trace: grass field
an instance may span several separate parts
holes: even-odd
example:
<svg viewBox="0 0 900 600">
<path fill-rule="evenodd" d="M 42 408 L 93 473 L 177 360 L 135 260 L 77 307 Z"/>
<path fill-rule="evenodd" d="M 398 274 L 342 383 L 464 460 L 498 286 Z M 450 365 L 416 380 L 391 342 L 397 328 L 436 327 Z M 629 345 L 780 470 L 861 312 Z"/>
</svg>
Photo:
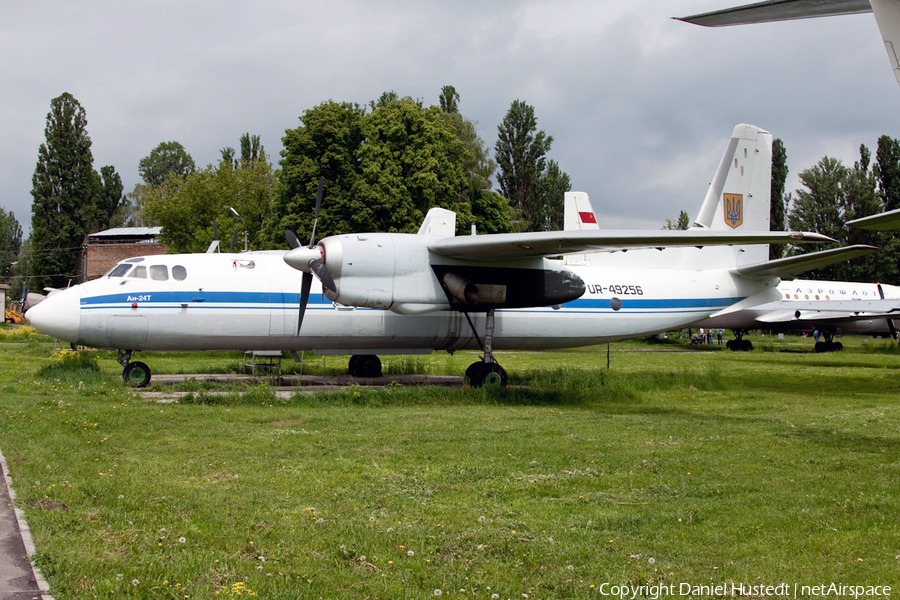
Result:
<svg viewBox="0 0 900 600">
<path fill-rule="evenodd" d="M 50 339 L 18 329 L 0 329 L 0 441 L 38 550 L 37 559 L 57 598 L 107 598 L 603 598 L 617 585 L 646 586 L 638 596 L 653 597 L 654 585 L 674 585 L 675 597 L 711 597 L 715 584 L 814 586 L 819 585 L 892 586 L 891 598 L 900 595 L 900 355 L 887 342 L 844 337 L 845 352 L 830 355 L 780 351 L 810 349 L 811 340 L 754 337 L 755 352 L 650 352 L 682 348 L 678 344 L 614 343 L 606 372 L 606 347 L 567 352 L 498 354 L 513 384 L 509 389 L 359 388 L 280 399 L 265 384 L 223 397 L 185 391 L 185 403 L 159 405 L 124 387 L 112 352 L 59 355 Z M 141 354 L 155 373 L 229 371 L 242 361 L 239 353 Z M 386 369 L 459 375 L 476 355 L 385 358 Z M 322 358 L 306 361 L 304 372 L 322 371 Z M 344 361 L 330 357 L 325 371 L 344 369 Z"/>
</svg>

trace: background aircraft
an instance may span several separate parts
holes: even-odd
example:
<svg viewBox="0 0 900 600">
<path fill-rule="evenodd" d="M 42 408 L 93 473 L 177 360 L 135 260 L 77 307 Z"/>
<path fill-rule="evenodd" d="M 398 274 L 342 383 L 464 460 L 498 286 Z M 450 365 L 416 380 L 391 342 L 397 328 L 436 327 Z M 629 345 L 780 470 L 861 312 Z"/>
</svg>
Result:
<svg viewBox="0 0 900 600">
<path fill-rule="evenodd" d="M 689 231 L 590 231 L 454 236 L 454 213 L 432 208 L 418 234 L 358 234 L 330 237 L 304 248 L 291 236 L 295 250 L 225 254 L 164 255 L 127 259 L 101 278 L 51 295 L 25 315 L 38 329 L 65 341 L 93 347 L 119 349 L 125 379 L 139 386 L 149 383 L 150 368 L 130 358 L 135 350 L 312 350 L 319 353 L 352 355 L 349 370 L 357 376 L 379 374 L 378 354 L 427 353 L 435 350 L 482 349 L 485 356 L 466 370 L 471 385 L 505 383 L 506 373 L 493 358 L 494 349 L 542 349 L 590 345 L 676 329 L 747 299 L 754 305 L 772 297 L 778 279 L 753 265 L 767 258 L 767 246 L 713 246 L 717 244 L 781 243 L 787 241 L 829 241 L 824 235 L 768 231 L 771 134 L 751 125 L 737 126 L 700 210 L 700 226 Z M 673 256 L 655 249 L 636 266 L 578 264 L 545 257 L 600 249 L 656 248 L 669 245 L 689 247 L 676 264 L 657 258 Z M 286 260 L 301 268 L 303 273 L 288 266 Z"/>
<path fill-rule="evenodd" d="M 767 1 L 679 18 L 679 20 L 700 25 L 713 27 L 790 20 L 826 16 L 874 12 L 896 80 L 900 83 L 900 1 L 896 0 L 769 0 Z"/>
</svg>

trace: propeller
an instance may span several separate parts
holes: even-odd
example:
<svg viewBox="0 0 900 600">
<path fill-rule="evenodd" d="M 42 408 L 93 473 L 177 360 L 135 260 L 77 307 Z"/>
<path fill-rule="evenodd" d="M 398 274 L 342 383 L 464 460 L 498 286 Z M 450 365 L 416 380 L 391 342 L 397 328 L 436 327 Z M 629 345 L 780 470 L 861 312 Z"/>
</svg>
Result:
<svg viewBox="0 0 900 600">
<path fill-rule="evenodd" d="M 229 248 L 229 253 L 232 253 L 237 240 L 237 238 L 239 233 L 240 227 L 238 227 L 234 230 Z"/>
<path fill-rule="evenodd" d="M 307 305 L 313 274 L 318 278 L 326 289 L 336 290 L 336 285 L 333 278 L 326 268 L 323 249 L 316 244 L 315 235 L 324 189 L 324 178 L 320 177 L 318 181 L 314 218 L 309 245 L 304 248 L 301 244 L 295 233 L 289 230 L 285 231 L 286 240 L 292 249 L 285 257 L 285 261 L 293 267 L 303 272 L 301 284 L 301 293 L 298 323 L 298 336 Z"/>
</svg>

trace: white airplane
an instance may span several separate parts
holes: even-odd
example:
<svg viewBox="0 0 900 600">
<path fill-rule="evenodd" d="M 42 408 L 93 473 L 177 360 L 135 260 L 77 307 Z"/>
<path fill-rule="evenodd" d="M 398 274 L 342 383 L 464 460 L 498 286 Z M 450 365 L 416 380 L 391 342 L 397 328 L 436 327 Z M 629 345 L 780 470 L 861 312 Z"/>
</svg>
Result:
<svg viewBox="0 0 900 600">
<path fill-rule="evenodd" d="M 494 360 L 495 349 L 545 349 L 591 345 L 676 329 L 733 306 L 755 305 L 774 296 L 778 279 L 752 266 L 757 259 L 767 259 L 767 247 L 740 245 L 830 240 L 818 234 L 768 231 L 771 134 L 750 125 L 737 126 L 701 209 L 698 228 L 687 231 L 581 231 L 455 236 L 455 213 L 432 208 L 417 234 L 366 233 L 328 237 L 305 248 L 290 234 L 295 250 L 217 254 L 164 255 L 130 258 L 118 264 L 104 277 L 53 294 L 25 315 L 38 330 L 74 344 L 119 350 L 124 379 L 140 387 L 150 381 L 150 368 L 131 358 L 134 351 L 175 350 L 312 350 L 317 353 L 351 355 L 350 372 L 361 377 L 380 374 L 379 354 L 429 353 L 436 350 L 482 349 L 485 355 L 465 372 L 471 385 L 505 384 L 506 373 Z M 666 246 L 688 246 L 679 265 L 648 259 L 638 266 L 594 266 L 546 258 L 600 249 L 656 248 Z M 749 228 L 763 217 L 767 226 L 760 231 Z"/>
<path fill-rule="evenodd" d="M 837 15 L 843 15 L 873 12 L 884 42 L 891 65 L 898 83 L 900 83 L 900 0 L 767 0 L 767 1 L 684 17 L 678 20 L 711 27 L 758 23 Z"/>
</svg>

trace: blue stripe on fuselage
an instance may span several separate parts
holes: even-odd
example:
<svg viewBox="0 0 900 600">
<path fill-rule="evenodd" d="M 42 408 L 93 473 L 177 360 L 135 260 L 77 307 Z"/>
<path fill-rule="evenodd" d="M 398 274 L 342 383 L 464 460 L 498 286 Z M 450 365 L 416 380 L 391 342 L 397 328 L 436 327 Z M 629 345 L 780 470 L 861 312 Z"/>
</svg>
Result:
<svg viewBox="0 0 900 600">
<path fill-rule="evenodd" d="M 195 307 L 222 308 L 268 309 L 278 305 L 299 305 L 301 294 L 284 292 L 198 291 L 160 291 L 120 293 L 81 298 L 81 307 L 85 309 L 120 308 L 136 303 L 143 308 L 189 304 Z M 658 299 L 626 297 L 620 298 L 622 305 L 618 312 L 642 311 L 687 312 L 694 310 L 720 309 L 741 301 L 744 297 L 716 298 L 674 298 Z M 581 298 L 564 304 L 563 309 L 578 309 L 611 310 L 610 299 Z M 310 294 L 308 307 L 332 307 L 333 303 L 321 294 Z M 233 305 L 227 307 L 219 306 L 223 304 Z"/>
</svg>

